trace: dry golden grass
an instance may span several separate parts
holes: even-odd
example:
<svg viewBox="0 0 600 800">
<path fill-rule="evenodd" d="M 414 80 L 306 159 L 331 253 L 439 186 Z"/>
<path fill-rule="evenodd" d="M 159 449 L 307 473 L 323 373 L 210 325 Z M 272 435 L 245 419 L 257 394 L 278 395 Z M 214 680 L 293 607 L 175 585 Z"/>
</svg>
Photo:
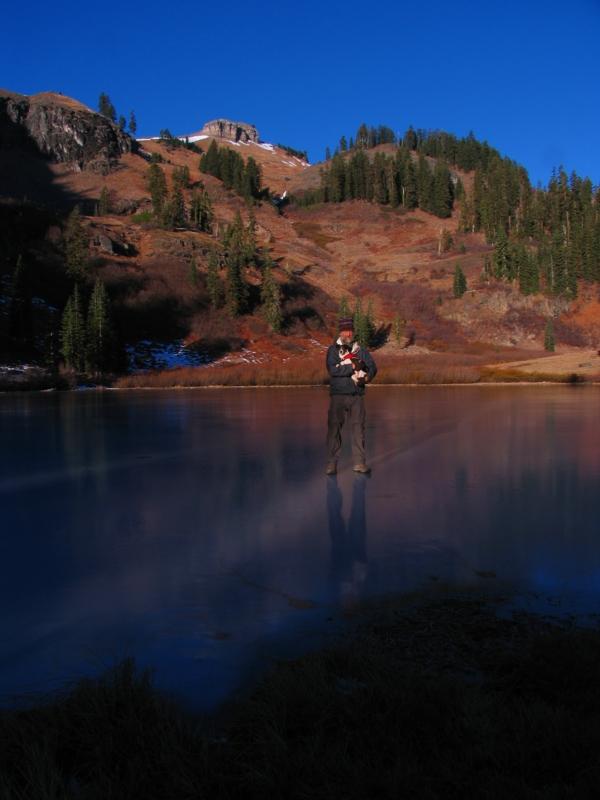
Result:
<svg viewBox="0 0 600 800">
<path fill-rule="evenodd" d="M 318 222 L 301 220 L 293 223 L 294 231 L 301 237 L 309 240 L 318 246 L 325 249 L 328 244 L 338 241 L 337 237 L 334 237 L 324 232 Z"/>
<path fill-rule="evenodd" d="M 494 370 L 507 370 L 516 371 L 533 375 L 540 374 L 551 375 L 568 375 L 576 373 L 587 378 L 597 375 L 600 370 L 600 358 L 597 350 L 589 349 L 585 350 L 572 350 L 565 353 L 560 353 L 519 361 L 510 361 L 504 364 L 490 364 L 489 369 Z"/>
<path fill-rule="evenodd" d="M 114 385 L 118 388 L 163 388 L 221 386 L 267 386 L 328 385 L 329 379 L 322 354 L 286 362 L 274 361 L 262 364 L 239 364 L 181 368 L 147 372 L 118 378 Z M 416 384 L 475 383 L 481 380 L 481 369 L 474 358 L 467 359 L 467 364 L 457 356 L 445 356 L 407 357 L 400 359 L 381 359 L 374 385 L 391 384 Z"/>
<path fill-rule="evenodd" d="M 485 365 L 482 357 L 470 354 L 446 353 L 396 357 L 387 355 L 379 357 L 375 351 L 374 356 L 378 365 L 378 372 L 373 385 L 415 385 L 542 382 L 565 383 L 595 382 L 600 380 L 600 374 L 575 370 L 559 372 L 517 369 L 510 363 L 491 366 Z M 323 355 L 313 355 L 284 362 L 276 360 L 260 364 L 217 364 L 213 366 L 191 367 L 152 371 L 120 377 L 114 383 L 115 388 L 161 388 L 231 386 L 299 386 L 304 385 L 321 386 L 329 383 Z M 542 363 L 548 359 L 538 359 Z"/>
<path fill-rule="evenodd" d="M 192 367 L 142 373 L 119 378 L 114 385 L 118 388 L 163 388 L 221 386 L 272 386 L 295 385 L 323 385 L 329 381 L 322 359 L 316 360 L 307 359 L 303 362 L 296 360 L 291 364 L 276 362 L 258 365 L 254 364 Z"/>
</svg>

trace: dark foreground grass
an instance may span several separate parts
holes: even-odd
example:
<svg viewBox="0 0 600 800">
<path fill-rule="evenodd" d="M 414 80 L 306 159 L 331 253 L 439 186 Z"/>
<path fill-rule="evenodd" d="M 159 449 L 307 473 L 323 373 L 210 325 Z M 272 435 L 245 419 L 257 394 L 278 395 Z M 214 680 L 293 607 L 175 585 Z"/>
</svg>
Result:
<svg viewBox="0 0 600 800">
<path fill-rule="evenodd" d="M 213 721 L 192 719 L 153 689 L 149 676 L 127 661 L 98 681 L 86 681 L 44 706 L 3 713 L 0 726 L 0 796 L 4 800 L 72 798 L 178 800 L 182 798 L 416 798 L 589 798 L 597 796 L 600 773 L 600 633 L 525 615 L 501 620 L 479 600 L 446 600 L 407 610 L 397 603 L 375 609 L 354 635 L 331 648 L 280 665 L 247 697 L 235 701 Z"/>
</svg>

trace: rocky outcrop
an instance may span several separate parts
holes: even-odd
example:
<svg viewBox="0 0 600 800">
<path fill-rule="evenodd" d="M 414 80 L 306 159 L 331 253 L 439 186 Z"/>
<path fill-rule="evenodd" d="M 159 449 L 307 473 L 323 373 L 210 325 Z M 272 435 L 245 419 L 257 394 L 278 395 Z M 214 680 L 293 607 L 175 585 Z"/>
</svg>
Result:
<svg viewBox="0 0 600 800">
<path fill-rule="evenodd" d="M 30 96 L 17 94 L 0 90 L 0 148 L 36 150 L 54 161 L 70 164 L 77 171 L 86 170 L 106 174 L 115 166 L 121 155 L 136 150 L 136 142 L 104 116 L 69 98 L 49 93 Z"/>
<path fill-rule="evenodd" d="M 216 137 L 225 138 L 235 142 L 258 142 L 258 132 L 255 126 L 251 124 L 242 122 L 235 122 L 225 119 L 219 119 L 206 122 L 200 134 Z"/>
<path fill-rule="evenodd" d="M 505 346 L 513 346 L 517 345 L 526 347 L 535 343 L 543 333 L 545 321 L 549 318 L 557 319 L 562 315 L 569 312 L 571 303 L 566 299 L 559 297 L 552 298 L 538 294 L 534 295 L 523 295 L 516 288 L 502 287 L 468 291 L 462 298 L 449 300 L 439 307 L 438 314 L 444 318 L 458 323 L 470 339 L 491 342 Z"/>
</svg>

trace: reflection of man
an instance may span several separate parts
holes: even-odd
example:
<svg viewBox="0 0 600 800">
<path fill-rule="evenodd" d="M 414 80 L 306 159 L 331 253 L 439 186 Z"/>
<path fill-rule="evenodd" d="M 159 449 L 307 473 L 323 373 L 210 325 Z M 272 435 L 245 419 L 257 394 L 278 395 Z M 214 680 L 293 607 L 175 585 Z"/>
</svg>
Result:
<svg viewBox="0 0 600 800">
<path fill-rule="evenodd" d="M 347 528 L 342 517 L 342 495 L 335 476 L 327 478 L 327 503 L 329 530 L 331 542 L 331 573 L 334 583 L 338 586 L 342 605 L 347 608 L 357 599 L 358 591 L 365 579 L 367 562 L 366 545 L 365 487 L 368 479 L 366 475 L 356 475 L 352 486 L 352 505 Z"/>
<path fill-rule="evenodd" d="M 354 337 L 353 322 L 352 318 L 344 318 L 339 321 L 339 338 L 327 349 L 326 364 L 330 378 L 330 403 L 328 415 L 327 449 L 328 461 L 326 472 L 331 475 L 337 473 L 337 458 L 342 443 L 341 432 L 347 413 L 350 417 L 352 429 L 352 448 L 354 463 L 354 472 L 367 473 L 371 470 L 365 463 L 365 410 L 364 403 L 365 383 L 371 381 L 377 373 L 377 367 L 371 355 L 367 349 L 360 346 Z"/>
</svg>

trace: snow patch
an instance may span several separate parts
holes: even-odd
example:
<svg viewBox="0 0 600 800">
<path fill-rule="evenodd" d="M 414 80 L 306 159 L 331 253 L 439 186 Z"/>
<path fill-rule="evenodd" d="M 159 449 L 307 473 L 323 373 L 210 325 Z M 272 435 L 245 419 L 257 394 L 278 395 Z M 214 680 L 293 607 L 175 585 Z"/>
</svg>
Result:
<svg viewBox="0 0 600 800">
<path fill-rule="evenodd" d="M 11 365 L 0 365 L 0 374 L 5 376 L 8 375 L 21 375 L 29 371 L 36 370 L 40 371 L 40 367 L 36 365 L 27 364 Z"/>
<path fill-rule="evenodd" d="M 130 371 L 134 373 L 158 369 L 171 369 L 182 367 L 199 366 L 206 363 L 210 360 L 209 356 L 195 348 L 184 345 L 182 340 L 170 342 L 159 342 L 148 340 L 141 340 L 134 344 L 127 345 L 126 348 Z"/>
<path fill-rule="evenodd" d="M 200 134 L 196 135 L 188 136 L 182 136 L 176 137 L 184 142 L 187 138 L 187 141 L 191 143 L 209 138 L 208 135 Z"/>
<path fill-rule="evenodd" d="M 253 364 L 261 364 L 269 360 L 265 354 L 261 354 L 247 348 L 242 348 L 241 350 L 224 356 L 221 358 L 207 365 L 208 367 L 217 366 L 221 366 L 227 364 L 238 364 L 242 363 Z"/>
<path fill-rule="evenodd" d="M 254 144 L 258 145 L 257 146 L 269 151 L 274 151 L 275 149 L 274 145 L 269 143 L 261 142 L 255 142 Z"/>
</svg>

